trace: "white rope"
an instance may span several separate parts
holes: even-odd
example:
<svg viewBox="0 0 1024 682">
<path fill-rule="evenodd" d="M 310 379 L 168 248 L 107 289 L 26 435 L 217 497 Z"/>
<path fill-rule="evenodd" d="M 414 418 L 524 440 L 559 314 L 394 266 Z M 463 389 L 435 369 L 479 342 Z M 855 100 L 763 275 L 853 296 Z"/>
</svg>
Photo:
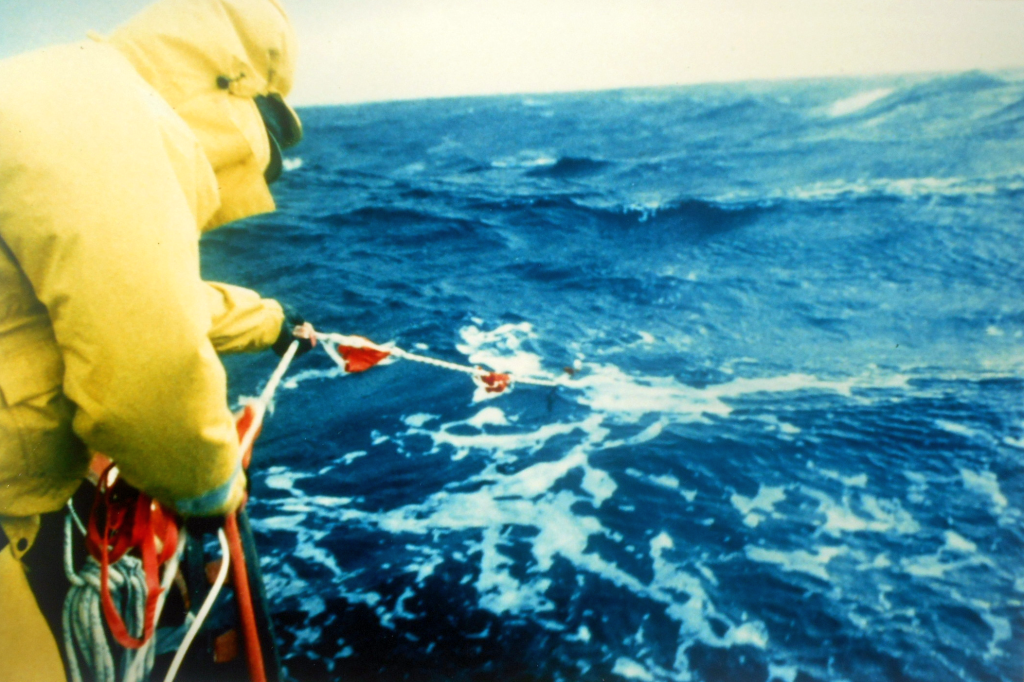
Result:
<svg viewBox="0 0 1024 682">
<path fill-rule="evenodd" d="M 282 357 L 269 379 L 267 384 L 257 399 L 250 403 L 254 410 L 252 423 L 244 435 L 239 447 L 239 451 L 242 457 L 251 448 L 270 404 L 283 376 L 287 370 L 299 347 L 299 341 L 295 340 L 290 345 Z"/>
<path fill-rule="evenodd" d="M 477 378 L 487 376 L 493 373 L 480 367 L 467 366 L 441 360 L 417 354 L 411 353 L 391 344 L 382 346 L 362 337 L 345 335 L 334 333 L 317 332 L 317 337 L 339 345 L 357 348 L 365 348 L 387 353 L 395 357 L 460 372 L 469 374 Z M 555 379 L 510 375 L 512 382 L 517 383 L 548 387 L 555 387 L 564 385 L 564 381 Z M 329 343 L 321 344 L 334 362 L 344 369 L 345 361 Z"/>
<path fill-rule="evenodd" d="M 87 530 L 84 524 L 74 508 L 72 500 L 70 498 L 66 504 L 70 515 L 73 519 L 78 529 L 83 537 L 87 535 Z"/>
<path fill-rule="evenodd" d="M 164 678 L 164 682 L 173 682 L 175 677 L 189 647 L 209 613 L 225 581 L 230 563 L 230 555 L 227 540 L 223 529 L 218 529 L 218 535 L 222 556 L 220 569 L 211 589 L 183 640 Z"/>
<path fill-rule="evenodd" d="M 74 572 L 71 549 L 73 536 L 72 515 L 65 517 L 65 540 L 64 557 L 65 571 L 71 587 L 66 598 L 62 614 L 65 648 L 72 682 L 82 682 L 82 676 L 79 656 L 97 682 L 117 682 L 119 668 L 122 682 L 136 682 L 147 678 L 152 668 L 153 656 L 152 651 L 123 649 L 120 665 L 116 665 L 102 616 L 101 581 L 101 567 L 90 555 L 80 571 Z M 147 590 L 145 572 L 139 559 L 126 555 L 109 567 L 108 583 L 115 608 L 122 614 L 128 632 L 137 638 L 143 635 Z M 131 670 L 141 671 L 142 677 L 130 677 Z M 135 663 L 140 658 L 140 668 Z"/>
</svg>

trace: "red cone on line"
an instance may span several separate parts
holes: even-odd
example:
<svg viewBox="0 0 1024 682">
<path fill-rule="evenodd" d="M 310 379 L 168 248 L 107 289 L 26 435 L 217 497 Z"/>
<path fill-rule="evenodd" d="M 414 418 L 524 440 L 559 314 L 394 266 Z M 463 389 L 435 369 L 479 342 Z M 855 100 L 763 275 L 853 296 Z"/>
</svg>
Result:
<svg viewBox="0 0 1024 682">
<path fill-rule="evenodd" d="M 504 392 L 511 385 L 511 375 L 497 372 L 491 372 L 475 376 L 479 384 L 483 387 L 486 392 L 495 394 Z"/>
<path fill-rule="evenodd" d="M 375 366 L 390 355 L 390 352 L 378 350 L 370 348 L 338 345 L 336 348 L 339 353 L 345 360 L 345 371 L 349 373 L 356 373 L 365 371 Z"/>
</svg>

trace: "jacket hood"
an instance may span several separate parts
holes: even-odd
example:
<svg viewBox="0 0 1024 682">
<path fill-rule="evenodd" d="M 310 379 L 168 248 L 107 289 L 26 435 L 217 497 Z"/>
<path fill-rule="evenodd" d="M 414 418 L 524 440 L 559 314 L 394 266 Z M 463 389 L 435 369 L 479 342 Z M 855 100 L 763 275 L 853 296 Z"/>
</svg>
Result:
<svg viewBox="0 0 1024 682">
<path fill-rule="evenodd" d="M 263 175 L 272 155 L 267 132 L 253 98 L 258 95 L 278 95 L 283 99 L 291 90 L 295 68 L 296 40 L 292 24 L 277 0 L 159 0 L 115 31 L 108 41 L 125 56 L 142 76 L 193 129 L 213 168 L 219 184 L 221 206 L 204 230 L 241 218 L 273 210 L 275 206 Z"/>
</svg>

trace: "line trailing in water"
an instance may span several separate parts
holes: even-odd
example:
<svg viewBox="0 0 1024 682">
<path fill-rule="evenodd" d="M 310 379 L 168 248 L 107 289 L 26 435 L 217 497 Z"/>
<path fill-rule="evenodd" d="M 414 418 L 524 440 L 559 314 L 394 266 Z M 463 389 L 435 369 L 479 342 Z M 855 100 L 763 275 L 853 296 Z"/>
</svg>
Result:
<svg viewBox="0 0 1024 682">
<path fill-rule="evenodd" d="M 489 370 L 479 366 L 462 365 L 408 352 L 392 344 L 379 345 L 363 337 L 329 333 L 318 332 L 317 337 L 324 349 L 334 362 L 347 373 L 358 373 L 373 367 L 390 357 L 408 360 L 468 374 L 473 378 L 474 382 L 488 393 L 499 394 L 510 388 L 516 383 L 535 386 L 554 387 L 564 385 L 565 381 L 557 379 L 521 376 Z"/>
</svg>

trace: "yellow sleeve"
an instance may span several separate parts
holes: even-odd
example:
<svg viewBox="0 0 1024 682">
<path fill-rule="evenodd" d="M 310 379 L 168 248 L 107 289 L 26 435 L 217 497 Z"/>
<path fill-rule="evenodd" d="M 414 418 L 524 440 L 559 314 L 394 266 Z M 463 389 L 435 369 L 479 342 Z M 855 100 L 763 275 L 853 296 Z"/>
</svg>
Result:
<svg viewBox="0 0 1024 682">
<path fill-rule="evenodd" d="M 63 390 L 77 408 L 72 427 L 89 448 L 113 458 L 127 482 L 188 514 L 215 514 L 235 506 L 244 490 L 236 431 L 227 404 L 225 372 L 210 341 L 211 316 L 205 286 L 200 278 L 195 219 L 165 151 L 160 122 L 136 90 L 137 77 L 126 62 L 75 45 L 73 56 L 62 60 L 60 101 L 41 86 L 57 75 L 31 61 L 0 73 L 5 102 L 0 114 L 0 139 L 4 139 L 4 154 L 0 156 L 0 233 L 49 313 L 64 363 Z"/>
<path fill-rule="evenodd" d="M 228 353 L 261 351 L 267 349 L 277 340 L 285 317 L 281 305 L 275 300 L 262 298 L 255 291 L 235 286 L 213 282 L 204 282 L 212 322 L 209 337 L 216 351 L 222 354 Z"/>
</svg>

